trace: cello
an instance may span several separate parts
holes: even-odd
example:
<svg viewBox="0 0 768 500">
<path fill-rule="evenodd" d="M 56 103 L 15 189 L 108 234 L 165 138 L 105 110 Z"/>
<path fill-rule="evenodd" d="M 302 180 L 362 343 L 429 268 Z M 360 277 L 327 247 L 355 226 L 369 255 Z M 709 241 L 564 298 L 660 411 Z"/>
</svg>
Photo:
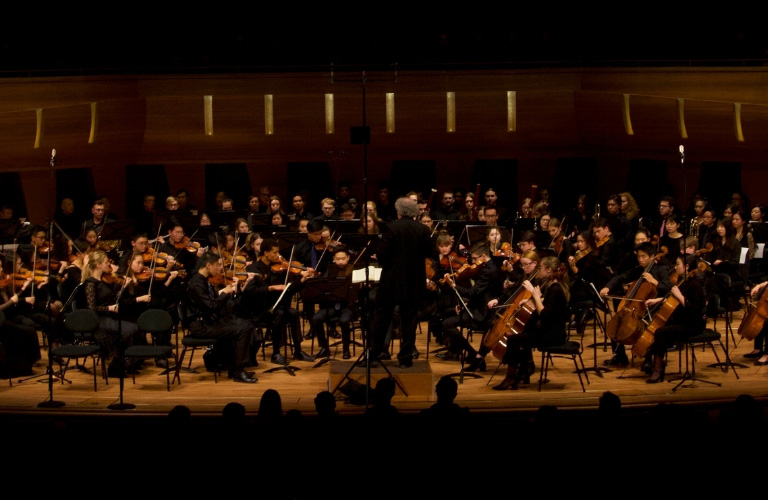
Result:
<svg viewBox="0 0 768 500">
<path fill-rule="evenodd" d="M 507 337 L 521 333 L 524 329 L 527 322 L 530 318 L 535 310 L 535 303 L 530 300 L 532 294 L 521 284 L 518 288 L 512 295 L 501 307 L 507 308 L 503 313 L 497 313 L 497 318 L 484 337 L 482 342 L 493 354 L 499 360 L 503 359 L 507 345 Z M 538 268 L 527 280 L 529 281 L 534 279 L 538 273 Z"/>
<path fill-rule="evenodd" d="M 759 291 L 761 295 L 758 301 L 744 317 L 739 327 L 738 332 L 740 335 L 748 340 L 754 340 L 762 329 L 765 321 L 768 316 L 768 293 L 766 293 L 766 285 Z"/>
<path fill-rule="evenodd" d="M 646 281 L 642 275 L 638 280 L 631 284 L 627 293 L 620 303 L 615 313 L 606 326 L 606 335 L 612 340 L 627 345 L 635 343 L 645 329 L 643 318 L 646 312 L 645 301 L 656 297 L 656 286 Z M 648 273 L 656 262 L 669 251 L 663 246 L 661 251 L 651 260 L 644 270 L 643 274 Z"/>
<path fill-rule="evenodd" d="M 680 304 L 679 300 L 670 292 L 664 300 L 660 304 L 651 322 L 646 328 L 632 347 L 632 353 L 639 358 L 644 358 L 654 341 L 656 332 L 659 328 L 663 327 Z M 698 272 L 705 272 L 707 265 L 703 262 L 699 261 L 697 268 L 692 270 L 686 275 L 684 279 L 692 277 Z"/>
</svg>

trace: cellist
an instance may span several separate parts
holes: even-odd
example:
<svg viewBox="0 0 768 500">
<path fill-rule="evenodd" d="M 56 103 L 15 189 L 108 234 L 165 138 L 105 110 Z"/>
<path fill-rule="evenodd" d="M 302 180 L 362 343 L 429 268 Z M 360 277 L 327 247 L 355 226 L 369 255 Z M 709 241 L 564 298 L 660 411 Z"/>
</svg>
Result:
<svg viewBox="0 0 768 500">
<path fill-rule="evenodd" d="M 761 366 L 768 364 L 768 353 L 765 351 L 768 350 L 768 346 L 766 346 L 766 334 L 768 331 L 768 322 L 764 322 L 763 326 L 755 337 L 754 340 L 754 349 L 749 353 L 745 354 L 745 358 L 758 358 L 754 365 Z M 752 287 L 750 294 L 753 299 L 759 299 L 765 292 L 768 285 L 768 281 L 764 281 Z"/>
<path fill-rule="evenodd" d="M 655 259 L 657 252 L 655 246 L 649 242 L 644 242 L 637 246 L 635 250 L 638 262 L 637 266 L 621 274 L 614 276 L 600 291 L 600 296 L 605 297 L 613 290 L 622 285 L 629 284 L 641 279 L 656 287 L 656 296 L 665 296 L 670 289 L 671 285 L 669 281 L 669 268 L 661 264 L 650 265 Z M 606 365 L 625 367 L 630 364 L 623 345 L 612 340 L 613 357 L 605 362 Z"/>
<path fill-rule="evenodd" d="M 676 259 L 674 271 L 678 281 L 679 285 L 672 286 L 669 292 L 680 303 L 663 326 L 656 329 L 654 339 L 649 351 L 653 356 L 652 372 L 646 382 L 651 384 L 663 381 L 665 368 L 664 359 L 668 349 L 673 343 L 683 340 L 702 332 L 705 326 L 705 319 L 704 314 L 706 303 L 706 296 L 700 272 L 696 272 L 693 276 L 685 279 L 687 273 L 697 269 L 698 258 L 694 256 L 686 258 L 680 255 Z M 646 300 L 646 305 L 650 307 L 668 300 L 664 295 L 656 298 Z"/>
<path fill-rule="evenodd" d="M 520 382 L 528 383 L 531 374 L 528 361 L 532 358 L 532 348 L 565 343 L 569 295 L 566 267 L 554 256 L 547 256 L 540 261 L 538 276 L 542 281 L 541 286 L 534 286 L 528 279 L 522 284 L 529 293 L 535 310 L 532 317 L 528 320 L 522 333 L 507 337 L 507 347 L 502 361 L 508 365 L 506 376 L 503 381 L 492 389 L 497 390 L 516 390 Z"/>
</svg>

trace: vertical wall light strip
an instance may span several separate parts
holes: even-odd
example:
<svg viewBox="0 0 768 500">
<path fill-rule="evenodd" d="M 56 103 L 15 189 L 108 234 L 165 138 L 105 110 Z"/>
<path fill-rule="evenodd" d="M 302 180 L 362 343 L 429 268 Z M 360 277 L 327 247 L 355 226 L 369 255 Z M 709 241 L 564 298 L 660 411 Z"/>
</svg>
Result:
<svg viewBox="0 0 768 500">
<path fill-rule="evenodd" d="M 213 118 L 212 99 L 212 95 L 204 95 L 204 118 L 205 136 L 213 136 Z"/>
<path fill-rule="evenodd" d="M 677 101 L 678 118 L 680 133 L 682 139 L 687 139 L 688 137 L 686 128 L 685 124 L 684 111 L 684 98 L 678 98 Z"/>
<path fill-rule="evenodd" d="M 385 93 L 386 113 L 386 133 L 392 134 L 395 133 L 395 93 Z"/>
<path fill-rule="evenodd" d="M 91 102 L 91 124 L 90 133 L 88 141 L 88 144 L 92 144 L 95 142 L 95 138 L 97 133 L 98 125 L 98 102 Z"/>
<path fill-rule="evenodd" d="M 326 134 L 334 134 L 334 94 L 325 94 L 325 118 Z"/>
<path fill-rule="evenodd" d="M 735 132 L 736 138 L 738 142 L 744 142 L 744 138 L 743 133 L 741 119 L 741 103 L 734 103 L 734 122 Z"/>
<path fill-rule="evenodd" d="M 273 103 L 273 94 L 265 94 L 264 97 L 265 128 L 265 135 L 274 135 Z"/>
<path fill-rule="evenodd" d="M 34 149 L 39 149 L 42 135 L 43 113 L 42 107 L 35 110 L 36 114 L 36 135 L 34 145 Z"/>
<path fill-rule="evenodd" d="M 508 91 L 507 94 L 507 132 L 516 132 L 516 91 Z"/>
<path fill-rule="evenodd" d="M 451 133 L 455 132 L 456 128 L 455 115 L 455 92 L 446 92 L 447 102 L 447 132 Z"/>
<path fill-rule="evenodd" d="M 623 105 L 622 109 L 623 121 L 626 134 L 630 136 L 634 135 L 631 121 L 630 112 L 630 94 L 623 94 Z"/>
</svg>

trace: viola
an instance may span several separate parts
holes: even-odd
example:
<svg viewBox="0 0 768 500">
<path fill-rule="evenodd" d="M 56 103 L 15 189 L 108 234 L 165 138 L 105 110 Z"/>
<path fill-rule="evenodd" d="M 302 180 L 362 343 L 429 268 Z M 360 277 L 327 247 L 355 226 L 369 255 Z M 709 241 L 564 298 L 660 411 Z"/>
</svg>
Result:
<svg viewBox="0 0 768 500">
<path fill-rule="evenodd" d="M 623 344 L 634 344 L 642 334 L 645 328 L 643 320 L 646 310 L 645 301 L 656 297 L 656 286 L 649 283 L 642 277 L 630 285 L 629 290 L 618 306 L 616 312 L 606 326 L 606 335 L 613 340 Z M 650 272 L 653 265 L 667 253 L 665 246 L 646 267 L 644 273 Z"/>
</svg>

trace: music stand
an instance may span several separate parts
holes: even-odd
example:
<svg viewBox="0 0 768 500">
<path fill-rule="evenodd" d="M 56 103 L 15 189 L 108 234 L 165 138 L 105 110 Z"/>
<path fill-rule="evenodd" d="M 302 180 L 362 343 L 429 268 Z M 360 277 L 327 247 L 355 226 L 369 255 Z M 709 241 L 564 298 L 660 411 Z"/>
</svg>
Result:
<svg viewBox="0 0 768 500">
<path fill-rule="evenodd" d="M 20 221 L 11 219 L 11 220 L 0 221 L 0 243 L 13 243 L 19 232 L 21 225 Z"/>
<path fill-rule="evenodd" d="M 135 230 L 135 221 L 129 220 L 124 220 L 122 221 L 110 221 L 105 223 L 100 234 L 100 239 L 103 241 L 109 241 L 116 240 L 119 242 L 115 250 L 120 250 L 122 246 L 123 242 L 129 241 Z"/>
<path fill-rule="evenodd" d="M 302 290 L 302 299 L 307 303 L 323 303 L 330 304 L 338 302 L 346 305 L 348 300 L 351 282 L 345 277 L 337 278 L 316 278 L 306 281 Z M 330 357 L 318 361 L 312 368 L 316 368 L 321 366 L 329 361 Z M 332 308 L 324 307 L 327 312 L 326 321 L 330 315 L 328 312 Z M 325 324 L 321 326 L 325 329 Z M 315 335 L 317 338 L 317 331 Z"/>
</svg>

